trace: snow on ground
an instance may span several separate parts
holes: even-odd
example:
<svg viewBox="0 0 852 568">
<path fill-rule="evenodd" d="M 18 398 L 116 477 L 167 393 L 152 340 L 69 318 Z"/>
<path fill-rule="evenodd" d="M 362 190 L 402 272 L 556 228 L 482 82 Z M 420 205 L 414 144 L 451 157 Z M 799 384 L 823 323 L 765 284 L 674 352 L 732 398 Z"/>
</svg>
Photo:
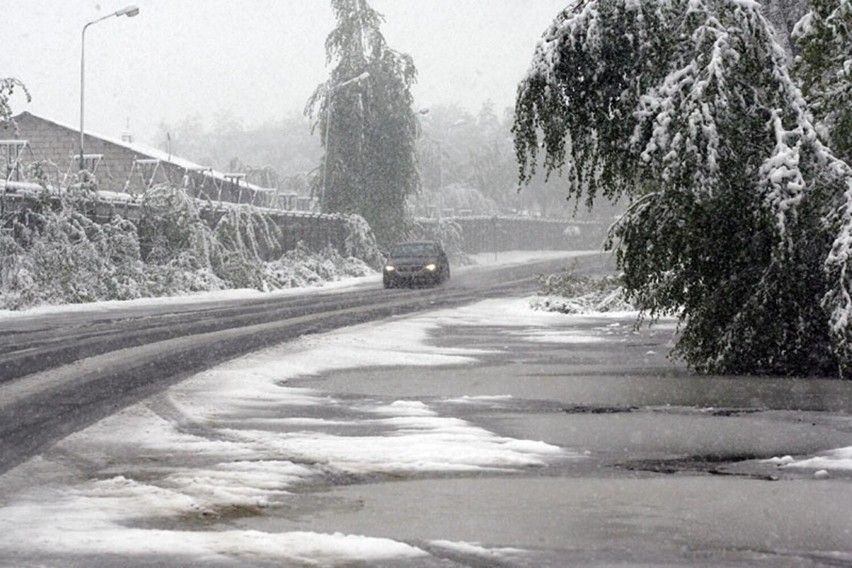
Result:
<svg viewBox="0 0 852 568">
<path fill-rule="evenodd" d="M 240 530 L 233 520 L 287 503 L 299 490 L 325 487 L 332 483 L 398 479 L 427 474 L 463 474 L 471 472 L 509 472 L 568 459 L 583 459 L 571 450 L 536 441 L 503 437 L 462 419 L 442 415 L 424 401 L 334 396 L 321 390 L 291 387 L 289 380 L 343 370 L 393 366 L 458 368 L 460 372 L 488 352 L 470 349 L 429 346 L 429 332 L 449 325 L 503 325 L 536 341 L 591 342 L 600 338 L 580 333 L 557 333 L 552 327 L 569 317 L 584 322 L 583 316 L 531 311 L 528 299 L 488 300 L 474 305 L 355 326 L 322 335 L 314 335 L 245 356 L 189 378 L 160 395 L 122 411 L 62 440 L 47 458 L 35 458 L 0 477 L 0 517 L 0 559 L 26 554 L 66 557 L 89 554 L 152 555 L 198 559 L 339 565 L 357 561 L 369 564 L 429 556 L 429 547 L 473 555 L 487 562 L 508 562 L 522 550 L 490 549 L 474 543 L 434 541 L 421 545 L 359 535 Z M 783 467 L 852 468 L 852 447 L 808 458 L 784 460 Z M 462 405 L 500 405 L 507 397 L 458 397 L 443 402 Z M 507 263 L 522 255 L 502 255 Z"/>
<path fill-rule="evenodd" d="M 825 477 L 820 472 L 829 472 L 833 470 L 841 470 L 852 471 L 852 447 L 846 447 L 824 452 L 816 456 L 805 457 L 796 461 L 792 456 L 774 457 L 764 461 L 767 463 L 773 464 L 781 468 L 787 468 L 815 470 L 816 477 Z"/>
<path fill-rule="evenodd" d="M 261 297 L 270 298 L 334 291 L 344 292 L 357 286 L 372 283 L 380 283 L 381 276 L 377 273 L 369 276 L 344 278 L 333 282 L 326 282 L 321 286 L 314 286 L 306 288 L 293 288 L 264 292 L 254 289 L 235 289 L 167 297 L 104 301 L 77 304 L 43 305 L 23 310 L 0 310 L 0 320 L 45 315 L 80 312 L 107 312 L 130 307 L 181 305 L 189 304 L 219 302 Z"/>
<path fill-rule="evenodd" d="M 509 472 L 582 456 L 544 442 L 503 437 L 462 419 L 441 415 L 424 401 L 371 398 L 339 398 L 319 390 L 288 386 L 288 380 L 341 370 L 388 366 L 465 368 L 487 351 L 428 345 L 429 332 L 443 325 L 494 325 L 496 313 L 501 324 L 537 332 L 563 320 L 564 315 L 532 312 L 523 299 L 508 301 L 492 300 L 466 307 L 364 324 L 287 343 L 236 359 L 187 379 L 160 395 L 122 411 L 62 440 L 52 451 L 50 459 L 35 458 L 4 475 L 0 485 L 19 489 L 0 497 L 0 557 L 28 553 L 65 557 L 84 554 L 165 555 L 190 558 L 235 559 L 332 565 L 426 556 L 428 552 L 413 544 L 347 534 L 279 533 L 234 529 L 230 519 L 287 503 L 299 489 L 325 486 L 341 480 L 352 482 L 433 474 L 461 474 L 473 472 Z M 425 545 L 498 561 L 520 552 L 512 549 L 488 549 L 477 544 L 438 542 Z M 453 398 L 459 404 L 500 404 L 505 396 Z"/>
<path fill-rule="evenodd" d="M 78 312 L 108 312 L 128 307 L 161 306 L 217 302 L 261 297 L 270 298 L 290 296 L 296 294 L 319 293 L 331 291 L 344 292 L 360 286 L 375 284 L 381 284 L 381 274 L 377 273 L 368 276 L 344 278 L 333 282 L 326 282 L 321 286 L 314 286 L 307 288 L 295 288 L 264 292 L 254 289 L 237 289 L 178 296 L 117 301 L 103 301 L 79 304 L 43 305 L 24 310 L 0 310 L 0 321 L 5 319 L 26 318 L 34 316 Z M 483 253 L 470 256 L 473 265 L 460 267 L 454 270 L 462 273 L 480 266 L 498 266 L 513 265 L 540 260 L 559 258 L 572 258 L 580 255 L 601 254 L 597 251 L 510 251 L 498 253 Z"/>
</svg>

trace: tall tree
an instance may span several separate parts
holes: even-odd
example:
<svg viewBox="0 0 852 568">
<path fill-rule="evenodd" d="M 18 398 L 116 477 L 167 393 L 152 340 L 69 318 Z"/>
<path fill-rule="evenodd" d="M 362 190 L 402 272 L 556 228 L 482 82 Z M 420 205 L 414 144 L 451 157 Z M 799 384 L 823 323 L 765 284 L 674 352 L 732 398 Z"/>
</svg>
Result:
<svg viewBox="0 0 852 568">
<path fill-rule="evenodd" d="M 852 171 L 823 144 L 801 93 L 788 73 L 787 61 L 757 3 L 738 0 L 585 0 L 561 13 L 540 41 L 529 73 L 519 87 L 514 129 L 521 179 L 533 176 L 543 147 L 545 172 L 562 170 L 570 195 L 590 200 L 626 196 L 633 204 L 609 235 L 628 291 L 650 315 L 677 314 L 683 324 L 676 351 L 698 370 L 737 373 L 757 372 L 808 374 L 847 371 L 852 363 L 850 272 L 846 269 L 852 250 Z"/>
<path fill-rule="evenodd" d="M 412 105 L 413 101 L 410 89 L 416 78 L 416 70 L 411 56 L 389 49 L 379 28 L 385 18 L 370 7 L 365 0 L 331 0 L 338 25 L 326 39 L 327 62 L 334 65 L 328 81 L 318 86 L 308 102 L 306 111 L 320 131 L 325 152 L 316 190 L 320 197 L 323 212 L 358 214 L 366 219 L 380 242 L 388 243 L 405 236 L 408 230 L 405 205 L 406 197 L 417 192 L 420 185 L 415 148 L 419 127 Z"/>
</svg>

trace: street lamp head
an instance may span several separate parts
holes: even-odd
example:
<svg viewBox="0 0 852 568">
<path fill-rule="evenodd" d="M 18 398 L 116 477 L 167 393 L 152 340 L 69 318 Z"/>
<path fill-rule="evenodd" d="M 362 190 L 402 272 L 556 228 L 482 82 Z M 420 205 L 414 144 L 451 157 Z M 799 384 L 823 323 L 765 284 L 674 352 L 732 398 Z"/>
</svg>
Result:
<svg viewBox="0 0 852 568">
<path fill-rule="evenodd" d="M 363 72 L 363 73 L 359 75 L 356 79 L 357 82 L 359 82 L 367 79 L 368 77 L 369 79 L 370 73 L 368 72 Z"/>
<path fill-rule="evenodd" d="M 139 14 L 139 8 L 135 5 L 129 5 L 117 11 L 86 23 L 82 28 L 81 39 L 80 91 L 80 169 L 84 169 L 84 100 L 85 84 L 84 80 L 85 76 L 85 44 L 86 30 L 92 25 L 110 18 L 122 16 L 133 17 Z"/>
<path fill-rule="evenodd" d="M 117 16 L 122 16 L 133 17 L 139 14 L 140 11 L 138 7 L 134 5 L 130 5 L 114 13 Z"/>
</svg>

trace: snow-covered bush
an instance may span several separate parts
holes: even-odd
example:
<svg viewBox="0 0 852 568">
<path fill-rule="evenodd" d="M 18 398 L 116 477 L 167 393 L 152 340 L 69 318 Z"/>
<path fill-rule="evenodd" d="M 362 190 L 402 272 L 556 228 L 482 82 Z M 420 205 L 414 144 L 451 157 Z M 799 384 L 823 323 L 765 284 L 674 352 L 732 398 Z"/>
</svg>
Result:
<svg viewBox="0 0 852 568">
<path fill-rule="evenodd" d="M 320 253 L 314 253 L 301 245 L 294 250 L 288 251 L 277 261 L 265 263 L 262 275 L 267 289 L 281 289 L 299 287 L 320 286 L 326 282 L 337 281 L 344 278 L 364 276 L 374 272 L 372 268 L 364 262 L 351 256 L 343 256 L 330 246 Z"/>
<path fill-rule="evenodd" d="M 342 255 L 332 248 L 314 254 L 301 244 L 296 250 L 280 255 L 281 231 L 268 215 L 249 207 L 232 208 L 224 211 L 204 210 L 179 187 L 156 186 L 143 195 L 141 219 L 135 222 L 118 217 L 99 224 L 86 215 L 92 210 L 96 180 L 86 177 L 62 193 L 62 201 L 51 200 L 47 193 L 20 210 L 5 215 L 0 226 L 0 308 L 20 309 L 39 304 L 82 302 L 176 295 L 236 288 L 271 290 L 300 286 L 313 286 L 347 277 L 366 275 L 374 271 L 367 263 L 353 256 L 357 254 L 374 261 L 381 256 L 364 219 L 352 218 L 347 241 L 348 253 Z"/>
<path fill-rule="evenodd" d="M 346 228 L 346 236 L 344 240 L 344 252 L 346 256 L 361 260 L 378 271 L 384 263 L 384 257 L 377 243 L 375 236 L 366 220 L 359 215 L 354 214 L 345 216 Z"/>
<path fill-rule="evenodd" d="M 570 196 L 591 202 L 602 196 L 613 200 L 625 196 L 632 206 L 611 231 L 607 246 L 615 250 L 627 294 L 651 315 L 677 314 L 683 324 L 676 349 L 693 367 L 707 372 L 806 374 L 845 372 L 852 362 L 850 281 L 846 269 L 852 248 L 852 174 L 847 164 L 836 158 L 822 140 L 801 92 L 789 74 L 786 57 L 756 2 L 737 0 L 585 0 L 561 13 L 539 43 L 530 71 L 518 89 L 514 135 L 523 178 L 534 176 L 541 148 L 546 171 L 561 170 Z"/>
<path fill-rule="evenodd" d="M 553 274 L 544 274 L 539 276 L 539 291 L 530 301 L 530 306 L 537 310 L 558 312 L 571 314 L 618 311 L 631 311 L 636 309 L 627 299 L 619 278 L 614 276 L 596 277 L 579 275 L 570 267 L 559 273 Z"/>
<path fill-rule="evenodd" d="M 272 257 L 280 248 L 281 231 L 268 217 L 247 206 L 228 209 L 218 222 L 214 230 L 214 240 L 217 254 L 211 256 L 212 268 L 216 275 L 228 283 L 228 287 L 263 289 L 264 283 L 262 276 L 264 258 Z"/>
<path fill-rule="evenodd" d="M 130 299 L 139 297 L 146 294 L 144 267 L 139 256 L 135 227 L 129 222 L 116 218 L 104 225 L 97 224 L 74 208 L 66 205 L 57 211 L 43 206 L 17 212 L 4 220 L 4 228 L 8 229 L 1 240 L 0 250 L 3 260 L 0 270 L 0 304 L 7 308 L 20 308 L 36 303 L 78 303 L 107 298 L 114 299 Z"/>
</svg>

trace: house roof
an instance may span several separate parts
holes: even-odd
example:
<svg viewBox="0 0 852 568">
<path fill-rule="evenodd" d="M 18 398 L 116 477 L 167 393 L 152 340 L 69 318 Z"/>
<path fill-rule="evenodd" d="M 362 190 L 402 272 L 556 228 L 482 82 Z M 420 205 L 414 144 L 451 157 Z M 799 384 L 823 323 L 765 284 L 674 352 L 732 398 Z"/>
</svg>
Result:
<svg viewBox="0 0 852 568">
<path fill-rule="evenodd" d="M 185 170 L 197 172 L 222 182 L 232 182 L 234 177 L 227 174 L 149 146 L 95 133 L 91 131 L 86 131 L 86 135 L 127 149 L 143 156 L 176 166 Z M 28 116 L 41 121 L 47 122 L 75 133 L 79 133 L 79 128 L 61 122 L 45 118 L 24 110 L 11 120 L 18 120 Z M 277 190 L 274 188 L 266 188 L 242 181 L 239 186 L 258 192 L 270 192 Z"/>
</svg>

